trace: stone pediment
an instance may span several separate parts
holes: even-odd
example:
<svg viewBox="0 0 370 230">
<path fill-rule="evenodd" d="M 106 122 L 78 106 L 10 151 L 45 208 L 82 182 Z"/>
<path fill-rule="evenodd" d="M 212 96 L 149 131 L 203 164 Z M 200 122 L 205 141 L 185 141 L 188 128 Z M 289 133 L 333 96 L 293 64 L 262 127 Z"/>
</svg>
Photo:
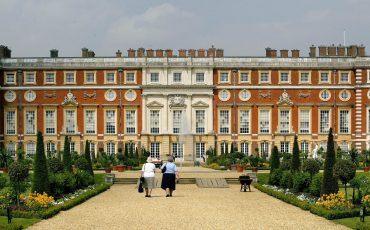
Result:
<svg viewBox="0 0 370 230">
<path fill-rule="evenodd" d="M 279 98 L 279 101 L 277 103 L 278 105 L 283 106 L 289 106 L 293 105 L 293 101 L 292 103 L 291 98 L 288 94 L 284 88 L 284 91 Z"/>
<path fill-rule="evenodd" d="M 162 108 L 164 105 L 159 102 L 155 101 L 151 101 L 153 102 L 148 103 L 146 106 L 150 108 Z"/>
<path fill-rule="evenodd" d="M 198 102 L 192 104 L 192 107 L 209 107 L 209 104 L 206 103 L 202 101 L 198 101 Z"/>
<path fill-rule="evenodd" d="M 63 106 L 71 105 L 72 106 L 77 106 L 78 104 L 78 103 L 75 96 L 69 91 L 65 97 L 63 102 L 62 103 Z"/>
</svg>

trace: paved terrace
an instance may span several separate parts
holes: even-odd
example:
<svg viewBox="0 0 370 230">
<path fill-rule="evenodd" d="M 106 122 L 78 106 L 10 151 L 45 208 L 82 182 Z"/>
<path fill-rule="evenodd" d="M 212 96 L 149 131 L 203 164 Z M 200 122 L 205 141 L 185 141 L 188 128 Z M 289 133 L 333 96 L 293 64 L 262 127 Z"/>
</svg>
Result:
<svg viewBox="0 0 370 230">
<path fill-rule="evenodd" d="M 151 198 L 145 198 L 143 194 L 138 194 L 135 185 L 114 185 L 107 191 L 70 210 L 63 212 L 48 220 L 44 220 L 28 228 L 32 230 L 47 229 L 59 230 L 68 229 L 161 229 L 253 229 L 348 229 L 344 227 L 271 197 L 253 188 L 251 192 L 239 192 L 240 185 L 230 185 L 230 188 L 199 188 L 194 184 L 178 184 L 173 197 L 165 197 L 164 191 L 160 189 L 154 189 Z M 235 177 L 241 174 L 233 172 L 222 172 L 201 168 L 189 168 L 180 168 L 180 176 L 185 177 Z M 115 172 L 117 177 L 137 177 L 140 172 L 127 172 L 119 173 Z M 159 170 L 156 176 L 160 176 Z"/>
</svg>

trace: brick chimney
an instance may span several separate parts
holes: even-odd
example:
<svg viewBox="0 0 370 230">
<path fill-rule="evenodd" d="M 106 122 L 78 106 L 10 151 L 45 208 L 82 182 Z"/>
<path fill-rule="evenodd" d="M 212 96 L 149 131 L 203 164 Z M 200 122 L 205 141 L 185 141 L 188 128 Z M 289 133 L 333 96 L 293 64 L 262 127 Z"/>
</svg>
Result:
<svg viewBox="0 0 370 230">
<path fill-rule="evenodd" d="M 133 49 L 131 47 L 128 51 L 128 57 L 135 57 L 136 53 L 137 52 Z"/>
<path fill-rule="evenodd" d="M 357 57 L 358 55 L 357 50 L 358 52 L 357 45 L 352 45 L 350 46 L 351 52 L 351 56 L 353 57 Z"/>
<path fill-rule="evenodd" d="M 325 56 L 327 56 L 327 47 L 325 46 L 319 46 L 319 55 L 320 57 Z"/>
<path fill-rule="evenodd" d="M 266 57 L 271 57 L 271 48 L 268 47 L 264 50 L 266 50 Z"/>
<path fill-rule="evenodd" d="M 95 57 L 95 55 L 94 51 L 90 50 L 88 52 L 88 57 L 90 58 Z"/>
<path fill-rule="evenodd" d="M 146 52 L 147 57 L 154 57 L 154 50 L 152 49 L 148 49 Z"/>
<path fill-rule="evenodd" d="M 213 45 L 212 47 L 208 49 L 207 53 L 207 57 L 215 57 L 216 55 L 216 50 Z"/>
<path fill-rule="evenodd" d="M 205 50 L 203 49 L 198 49 L 197 52 L 198 55 L 196 56 L 201 57 L 205 57 Z"/>
<path fill-rule="evenodd" d="M 116 57 L 118 58 L 122 57 L 122 53 L 119 49 L 116 53 Z"/>
<path fill-rule="evenodd" d="M 194 49 L 189 49 L 188 52 L 188 56 L 192 57 L 196 57 L 196 50 Z"/>
<path fill-rule="evenodd" d="M 171 49 L 166 49 L 165 52 L 167 57 L 173 57 L 173 50 Z"/>
<path fill-rule="evenodd" d="M 328 56 L 337 56 L 336 53 L 336 48 L 334 44 L 332 44 L 332 45 L 328 47 Z"/>
<path fill-rule="evenodd" d="M 1 45 L 0 46 L 0 58 L 11 58 L 11 51 L 7 46 Z"/>
<path fill-rule="evenodd" d="M 163 57 L 163 50 L 161 49 L 157 49 L 156 52 L 156 57 Z"/>
<path fill-rule="evenodd" d="M 224 55 L 224 50 L 222 49 L 217 49 L 216 52 L 216 57 L 223 57 Z"/>
<path fill-rule="evenodd" d="M 271 56 L 272 58 L 276 58 L 277 56 L 277 50 L 273 49 L 271 49 Z"/>
<path fill-rule="evenodd" d="M 362 43 L 361 46 L 359 46 L 357 50 L 359 52 L 357 52 L 359 57 L 364 57 L 365 55 L 365 45 L 364 47 Z"/>
<path fill-rule="evenodd" d="M 145 53 L 145 49 L 143 48 L 139 48 L 137 52 L 137 56 L 140 57 L 144 57 Z"/>
<path fill-rule="evenodd" d="M 57 49 L 54 49 L 50 50 L 50 57 L 53 58 L 57 58 L 58 56 L 58 50 Z"/>
<path fill-rule="evenodd" d="M 179 51 L 178 49 L 179 57 L 186 57 L 186 51 L 187 53 L 186 49 L 180 49 Z"/>
<path fill-rule="evenodd" d="M 89 52 L 87 48 L 82 48 L 82 56 L 83 58 L 87 58 L 88 56 L 88 52 Z"/>
<path fill-rule="evenodd" d="M 309 49 L 310 49 L 309 53 L 309 57 L 311 58 L 315 58 L 316 56 L 316 48 L 313 44 Z"/>
<path fill-rule="evenodd" d="M 280 50 L 280 57 L 284 58 L 288 58 L 288 50 L 284 49 L 282 50 Z"/>
<path fill-rule="evenodd" d="M 300 56 L 300 50 L 296 49 L 292 49 L 294 50 L 291 50 L 292 58 L 299 58 Z"/>
<path fill-rule="evenodd" d="M 345 47 L 340 44 L 339 45 L 337 48 L 337 55 L 340 56 L 345 56 Z"/>
</svg>

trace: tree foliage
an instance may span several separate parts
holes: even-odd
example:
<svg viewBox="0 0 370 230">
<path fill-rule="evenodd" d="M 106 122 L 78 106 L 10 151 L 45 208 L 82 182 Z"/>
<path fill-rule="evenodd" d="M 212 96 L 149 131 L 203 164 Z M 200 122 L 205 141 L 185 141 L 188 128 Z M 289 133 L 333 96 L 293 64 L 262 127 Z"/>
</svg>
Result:
<svg viewBox="0 0 370 230">
<path fill-rule="evenodd" d="M 299 172 L 301 167 L 301 164 L 298 144 L 297 135 L 295 135 L 294 140 L 293 149 L 292 166 L 291 168 L 292 172 Z"/>
<path fill-rule="evenodd" d="M 65 136 L 64 148 L 63 153 L 63 161 L 64 169 L 69 172 L 72 172 L 72 158 L 70 150 L 70 141 L 68 136 Z"/>
<path fill-rule="evenodd" d="M 86 139 L 85 146 L 85 154 L 84 154 L 86 161 L 87 159 L 88 167 L 87 171 L 93 176 L 94 175 L 93 170 L 91 158 L 90 146 L 90 142 L 87 140 Z"/>
<path fill-rule="evenodd" d="M 33 192 L 42 193 L 44 192 L 49 193 L 50 187 L 49 189 L 48 171 L 47 162 L 45 154 L 44 147 L 43 136 L 41 132 L 38 132 L 37 137 L 36 154 L 35 154 L 33 170 L 34 171 L 33 176 L 33 185 L 32 190 Z"/>
<path fill-rule="evenodd" d="M 348 160 L 340 159 L 338 159 L 334 166 L 334 176 L 335 176 L 341 180 L 345 187 L 345 198 L 347 198 L 347 183 L 355 177 L 356 173 L 356 165 L 352 162 Z"/>
<path fill-rule="evenodd" d="M 16 161 L 12 163 L 9 167 L 9 177 L 11 186 L 16 195 L 17 205 L 19 205 L 19 195 L 26 190 L 27 186 L 27 182 L 26 181 L 29 175 L 29 171 L 28 167 L 25 163 Z"/>
<path fill-rule="evenodd" d="M 269 172 L 273 172 L 272 171 L 279 168 L 280 166 L 280 161 L 279 152 L 277 146 L 274 146 L 272 152 L 270 162 L 271 171 Z"/>
<path fill-rule="evenodd" d="M 327 147 L 326 157 L 324 165 L 324 173 L 323 177 L 322 190 L 321 189 L 322 194 L 324 194 L 337 193 L 339 189 L 338 185 L 338 181 L 336 177 L 334 176 L 333 171 L 335 163 L 336 158 L 335 157 L 335 152 L 332 128 L 330 128 L 328 136 Z"/>
<path fill-rule="evenodd" d="M 321 165 L 319 161 L 315 159 L 307 159 L 303 164 L 302 168 L 304 172 L 308 172 L 310 175 L 312 181 L 313 176 L 319 172 L 320 168 Z"/>
</svg>

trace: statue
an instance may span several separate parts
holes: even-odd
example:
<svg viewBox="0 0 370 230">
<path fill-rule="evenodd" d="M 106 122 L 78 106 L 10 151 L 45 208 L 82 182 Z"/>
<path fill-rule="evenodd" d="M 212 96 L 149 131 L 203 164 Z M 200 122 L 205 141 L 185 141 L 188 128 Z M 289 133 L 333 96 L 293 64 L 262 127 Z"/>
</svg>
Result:
<svg viewBox="0 0 370 230">
<path fill-rule="evenodd" d="M 314 147 L 312 157 L 315 159 L 319 158 L 318 157 L 318 152 L 319 148 L 317 144 L 315 144 L 315 149 Z"/>
</svg>

